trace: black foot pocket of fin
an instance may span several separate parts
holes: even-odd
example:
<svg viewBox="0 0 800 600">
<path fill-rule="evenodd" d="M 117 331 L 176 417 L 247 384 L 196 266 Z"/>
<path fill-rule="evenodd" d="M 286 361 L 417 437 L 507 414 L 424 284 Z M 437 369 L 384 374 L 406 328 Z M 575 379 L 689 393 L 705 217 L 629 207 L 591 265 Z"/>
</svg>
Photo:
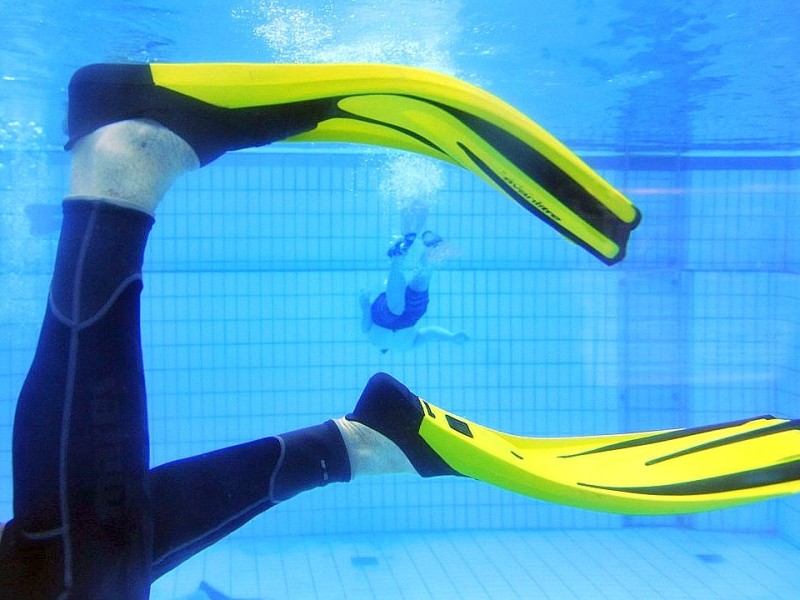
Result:
<svg viewBox="0 0 800 600">
<path fill-rule="evenodd" d="M 419 398 L 401 383 L 386 373 L 377 373 L 368 382 L 353 412 L 347 418 L 365 425 L 387 437 L 402 450 L 418 473 L 424 477 L 447 475 L 461 475 L 447 464 L 419 435 L 419 429 L 423 419 L 423 408 Z"/>
<path fill-rule="evenodd" d="M 151 119 L 160 123 L 184 139 L 198 155 L 202 167 L 227 152 L 244 148 L 258 147 L 312 130 L 330 109 L 327 102 L 302 102 L 231 109 L 217 106 L 155 84 L 150 66 L 146 64 L 92 64 L 79 69 L 73 76 L 69 86 L 68 131 L 69 139 L 65 149 L 70 149 L 76 141 L 103 126 L 129 119 Z"/>
</svg>

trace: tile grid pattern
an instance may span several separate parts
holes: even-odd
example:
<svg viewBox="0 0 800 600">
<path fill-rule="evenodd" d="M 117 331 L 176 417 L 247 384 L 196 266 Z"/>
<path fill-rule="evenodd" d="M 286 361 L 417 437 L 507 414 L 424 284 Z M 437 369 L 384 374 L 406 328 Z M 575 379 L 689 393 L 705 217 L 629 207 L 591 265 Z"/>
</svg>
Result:
<svg viewBox="0 0 800 600">
<path fill-rule="evenodd" d="M 227 540 L 157 581 L 153 589 L 152 600 L 176 600 L 205 597 L 196 593 L 202 582 L 234 599 L 319 600 L 523 600 L 531 598 L 546 600 L 786 600 L 794 598 L 800 582 L 800 548 L 775 537 L 700 532 L 672 529 L 544 532 L 528 531 L 472 531 L 389 535 L 282 537 L 263 540 Z"/>
</svg>

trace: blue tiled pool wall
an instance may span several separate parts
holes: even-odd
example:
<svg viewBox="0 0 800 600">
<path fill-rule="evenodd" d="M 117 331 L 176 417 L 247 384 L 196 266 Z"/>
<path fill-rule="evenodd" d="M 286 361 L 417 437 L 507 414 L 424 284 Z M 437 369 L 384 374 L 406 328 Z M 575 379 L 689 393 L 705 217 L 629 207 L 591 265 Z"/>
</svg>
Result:
<svg viewBox="0 0 800 600">
<path fill-rule="evenodd" d="M 397 207 L 381 189 L 385 169 L 395 156 L 349 152 L 282 153 L 236 153 L 179 181 L 161 207 L 147 252 L 143 320 L 154 463 L 308 425 L 350 411 L 368 377 L 378 369 L 392 373 L 425 398 L 479 422 L 516 434 L 572 435 L 712 423 L 765 413 L 798 417 L 796 354 L 799 304 L 796 190 L 800 189 L 799 161 L 792 157 L 645 157 L 587 156 L 586 160 L 636 201 L 645 216 L 625 262 L 610 269 L 567 242 L 482 181 L 454 167 L 441 166 L 445 184 L 437 194 L 428 221 L 458 253 L 435 273 L 427 322 L 469 332 L 472 340 L 463 347 L 440 345 L 401 355 L 382 355 L 360 337 L 358 299 L 361 290 L 376 290 L 387 273 L 385 250 L 399 226 Z M 427 480 L 398 476 L 363 480 L 306 494 L 249 523 L 238 535 L 381 532 L 473 528 L 556 529 L 667 525 L 731 531 L 781 532 L 800 544 L 798 501 L 770 502 L 729 511 L 676 518 L 624 518 L 544 504 L 462 479 Z M 0 515 L 10 515 L 10 442 L 14 400 L 31 357 L 43 308 L 58 232 L 44 225 L 33 235 L 23 204 L 58 205 L 66 180 L 66 159 L 61 152 L 22 158 L 1 171 L 3 241 L 2 392 L 0 399 Z"/>
</svg>

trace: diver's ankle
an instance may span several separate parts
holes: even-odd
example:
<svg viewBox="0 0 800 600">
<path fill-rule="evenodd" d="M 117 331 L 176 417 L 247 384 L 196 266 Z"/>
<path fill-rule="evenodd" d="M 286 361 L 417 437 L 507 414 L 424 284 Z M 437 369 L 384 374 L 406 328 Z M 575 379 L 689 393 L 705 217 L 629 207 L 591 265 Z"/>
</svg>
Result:
<svg viewBox="0 0 800 600">
<path fill-rule="evenodd" d="M 155 121 L 137 119 L 116 122 L 100 128 L 78 140 L 73 147 L 72 170 L 69 196 L 78 197 L 101 198 L 113 204 L 134 208 L 153 214 L 157 206 L 175 179 L 182 174 L 198 168 L 199 162 L 196 153 L 183 139 Z"/>
<path fill-rule="evenodd" d="M 352 478 L 363 475 L 369 475 L 399 473 L 417 473 L 411 463 L 400 448 L 385 436 L 361 423 L 343 417 L 333 420 L 341 434 L 348 452 Z"/>
</svg>

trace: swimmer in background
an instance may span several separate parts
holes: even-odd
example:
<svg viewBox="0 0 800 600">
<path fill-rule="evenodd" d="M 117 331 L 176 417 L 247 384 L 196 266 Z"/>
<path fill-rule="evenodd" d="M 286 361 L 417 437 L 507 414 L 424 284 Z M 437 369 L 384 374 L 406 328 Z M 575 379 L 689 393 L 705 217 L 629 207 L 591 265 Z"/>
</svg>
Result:
<svg viewBox="0 0 800 600">
<path fill-rule="evenodd" d="M 401 209 L 401 227 L 402 237 L 391 246 L 387 253 L 391 261 L 389 274 L 383 291 L 372 302 L 369 293 L 362 293 L 360 300 L 362 315 L 361 327 L 371 343 L 385 353 L 391 350 L 396 352 L 417 348 L 429 342 L 449 341 L 461 345 L 470 339 L 464 332 L 455 333 L 439 326 L 416 327 L 425 313 L 429 302 L 429 288 L 434 263 L 443 260 L 440 248 L 443 241 L 439 235 L 425 228 L 428 209 L 423 202 L 415 201 Z M 418 238 L 424 247 L 409 279 L 406 278 L 405 262 L 410 250 Z"/>
</svg>

